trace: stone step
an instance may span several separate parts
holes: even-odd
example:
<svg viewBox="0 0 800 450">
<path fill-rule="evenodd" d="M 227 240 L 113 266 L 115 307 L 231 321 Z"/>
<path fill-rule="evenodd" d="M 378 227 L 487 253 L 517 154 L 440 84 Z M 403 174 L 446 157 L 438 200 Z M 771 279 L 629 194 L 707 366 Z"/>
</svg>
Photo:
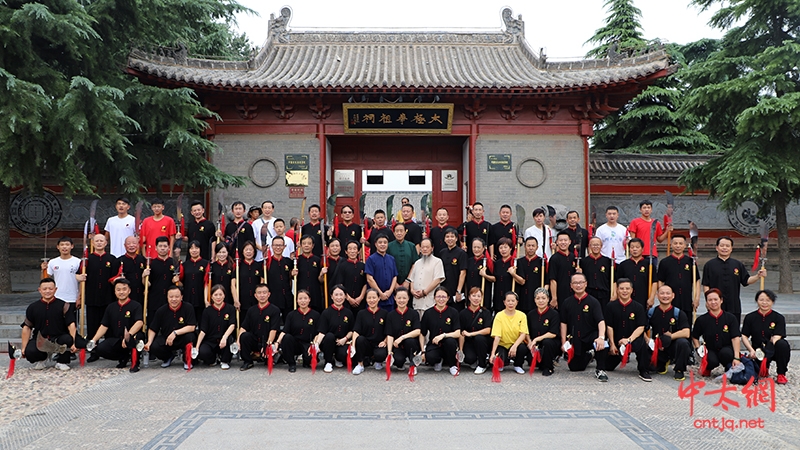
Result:
<svg viewBox="0 0 800 450">
<path fill-rule="evenodd" d="M 786 338 L 789 343 L 792 350 L 800 350 L 800 336 L 793 336 L 791 335 Z M 788 334 L 788 329 L 787 332 Z"/>
<path fill-rule="evenodd" d="M 800 323 L 787 323 L 786 326 L 786 330 L 787 336 L 800 336 Z"/>
<path fill-rule="evenodd" d="M 23 322 L 25 318 L 24 312 L 13 312 L 5 313 L 0 311 L 0 326 L 7 325 L 15 325 L 17 326 Z"/>
<path fill-rule="evenodd" d="M 21 333 L 21 329 L 18 324 L 16 325 L 11 325 L 5 324 L 0 326 L 0 341 L 6 342 L 4 341 L 10 340 L 19 341 Z"/>
</svg>

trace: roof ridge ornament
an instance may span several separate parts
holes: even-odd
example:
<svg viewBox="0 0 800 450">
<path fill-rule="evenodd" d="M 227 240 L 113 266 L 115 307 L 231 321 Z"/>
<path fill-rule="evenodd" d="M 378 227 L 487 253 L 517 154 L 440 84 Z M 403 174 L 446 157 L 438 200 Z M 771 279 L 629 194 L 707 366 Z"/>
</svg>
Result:
<svg viewBox="0 0 800 450">
<path fill-rule="evenodd" d="M 524 22 L 521 14 L 515 19 L 513 16 L 512 8 L 506 7 L 501 10 L 501 15 L 504 25 L 504 34 L 505 34 L 511 37 L 514 43 L 518 42 L 524 39 Z"/>
<path fill-rule="evenodd" d="M 289 35 L 288 26 L 292 16 L 292 9 L 288 6 L 284 6 L 280 11 L 280 15 L 276 18 L 274 14 L 270 14 L 269 25 L 269 40 L 287 44 L 288 40 L 287 36 Z"/>
</svg>

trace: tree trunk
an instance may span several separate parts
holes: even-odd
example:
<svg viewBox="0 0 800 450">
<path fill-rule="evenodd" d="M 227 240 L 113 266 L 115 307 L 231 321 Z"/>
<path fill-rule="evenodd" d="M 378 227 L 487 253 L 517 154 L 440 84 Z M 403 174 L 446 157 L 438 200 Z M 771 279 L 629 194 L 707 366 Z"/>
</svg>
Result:
<svg viewBox="0 0 800 450">
<path fill-rule="evenodd" d="M 10 188 L 0 182 L 0 294 L 11 294 L 10 257 L 9 239 L 10 227 Z"/>
<path fill-rule="evenodd" d="M 786 214 L 787 202 L 785 193 L 781 192 L 776 195 L 775 207 L 778 239 L 779 261 L 779 292 L 789 294 L 793 293 L 793 285 L 791 265 L 791 259 L 789 243 L 787 213 Z"/>
</svg>

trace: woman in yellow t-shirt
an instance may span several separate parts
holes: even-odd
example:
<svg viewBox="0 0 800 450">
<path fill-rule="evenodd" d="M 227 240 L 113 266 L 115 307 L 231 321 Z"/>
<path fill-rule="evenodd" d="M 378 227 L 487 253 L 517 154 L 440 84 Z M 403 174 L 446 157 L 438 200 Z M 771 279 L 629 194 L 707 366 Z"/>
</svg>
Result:
<svg viewBox="0 0 800 450">
<path fill-rule="evenodd" d="M 530 358 L 530 350 L 523 343 L 528 333 L 527 316 L 522 312 L 516 310 L 518 302 L 518 294 L 510 291 L 505 294 L 504 303 L 505 309 L 496 314 L 492 326 L 491 335 L 494 339 L 491 352 L 490 363 L 495 364 L 496 358 L 500 357 L 504 364 L 513 364 L 515 372 L 523 375 L 524 371 L 522 367 L 526 359 Z"/>
</svg>

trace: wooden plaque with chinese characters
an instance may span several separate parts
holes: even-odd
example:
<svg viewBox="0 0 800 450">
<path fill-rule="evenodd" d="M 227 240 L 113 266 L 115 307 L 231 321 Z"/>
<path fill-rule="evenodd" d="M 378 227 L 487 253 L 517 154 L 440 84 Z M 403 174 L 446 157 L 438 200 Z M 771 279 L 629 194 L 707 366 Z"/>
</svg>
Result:
<svg viewBox="0 0 800 450">
<path fill-rule="evenodd" d="M 368 103 L 350 104 L 344 103 L 343 107 L 344 127 L 345 133 L 386 134 L 451 134 L 454 104 L 402 104 Z"/>
</svg>

